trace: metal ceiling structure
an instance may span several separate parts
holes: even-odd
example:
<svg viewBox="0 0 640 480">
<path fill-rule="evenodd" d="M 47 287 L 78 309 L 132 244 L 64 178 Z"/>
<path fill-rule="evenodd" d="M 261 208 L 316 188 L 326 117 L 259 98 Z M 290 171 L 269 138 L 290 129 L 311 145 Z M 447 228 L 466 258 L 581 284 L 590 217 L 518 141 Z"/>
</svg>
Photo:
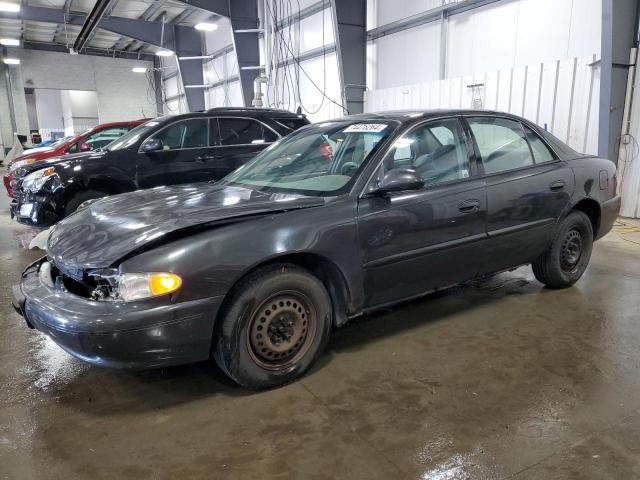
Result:
<svg viewBox="0 0 640 480">
<path fill-rule="evenodd" d="M 118 29 L 126 27 L 126 33 L 150 30 L 143 24 L 150 22 L 160 25 L 159 19 L 164 18 L 167 24 L 191 27 L 198 23 L 211 20 L 211 14 L 203 10 L 189 6 L 177 0 L 128 0 L 124 1 L 112 0 L 101 13 L 99 23 L 83 41 L 81 53 L 126 57 L 138 54 L 143 55 L 155 52 L 160 39 L 159 34 L 152 43 L 148 37 L 143 38 L 117 33 Z M 22 0 L 20 13 L 0 12 L 0 38 L 14 38 L 21 39 L 24 48 L 41 49 L 52 51 L 69 51 L 80 34 L 86 18 L 93 11 L 93 7 L 103 3 L 89 0 Z M 158 28 L 154 26 L 151 30 L 154 35 Z"/>
</svg>

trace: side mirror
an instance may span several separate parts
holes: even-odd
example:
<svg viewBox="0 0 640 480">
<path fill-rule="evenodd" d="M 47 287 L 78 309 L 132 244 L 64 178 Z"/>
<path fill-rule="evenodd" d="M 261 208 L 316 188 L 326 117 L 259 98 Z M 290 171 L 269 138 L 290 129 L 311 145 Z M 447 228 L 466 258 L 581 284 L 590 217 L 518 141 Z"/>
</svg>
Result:
<svg viewBox="0 0 640 480">
<path fill-rule="evenodd" d="M 163 146 L 163 141 L 157 138 L 151 138 L 144 143 L 142 147 L 142 151 L 147 153 L 162 150 Z"/>
<path fill-rule="evenodd" d="M 407 168 L 394 168 L 386 173 L 378 185 L 369 192 L 371 194 L 384 194 L 392 192 L 397 192 L 415 190 L 420 190 L 424 185 L 424 181 L 415 170 Z"/>
<path fill-rule="evenodd" d="M 84 142 L 79 145 L 79 150 L 80 152 L 84 152 L 91 151 L 92 149 L 91 145 L 88 143 L 87 143 Z"/>
</svg>

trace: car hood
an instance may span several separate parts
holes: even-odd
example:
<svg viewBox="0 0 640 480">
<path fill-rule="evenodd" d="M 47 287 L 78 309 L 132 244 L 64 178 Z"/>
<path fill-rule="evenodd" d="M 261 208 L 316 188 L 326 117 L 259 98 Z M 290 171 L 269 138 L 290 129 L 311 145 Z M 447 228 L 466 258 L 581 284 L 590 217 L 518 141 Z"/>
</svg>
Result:
<svg viewBox="0 0 640 480">
<path fill-rule="evenodd" d="M 21 177 L 27 175 L 27 174 L 39 169 L 51 166 L 58 166 L 62 167 L 70 165 L 75 165 L 79 162 L 82 162 L 86 160 L 94 160 L 98 158 L 101 158 L 108 152 L 104 151 L 94 151 L 92 152 L 84 152 L 40 159 L 38 159 L 33 163 L 19 167 L 16 171 L 16 176 Z"/>
<path fill-rule="evenodd" d="M 211 226 L 231 220 L 236 221 L 242 218 L 285 212 L 289 210 L 322 206 L 325 202 L 324 198 L 289 194 L 260 192 L 247 188 L 200 183 L 196 184 L 156 188 L 128 193 L 102 199 L 79 211 L 60 222 L 52 229 L 47 246 L 48 255 L 55 263 L 74 268 L 97 268 L 113 266 L 131 252 L 144 249 L 163 241 L 168 234 L 200 226 Z"/>
<path fill-rule="evenodd" d="M 21 156 L 25 156 L 26 157 L 37 153 L 41 153 L 45 152 L 45 153 L 53 151 L 53 148 L 46 146 L 44 147 L 36 147 L 24 150 Z"/>
</svg>

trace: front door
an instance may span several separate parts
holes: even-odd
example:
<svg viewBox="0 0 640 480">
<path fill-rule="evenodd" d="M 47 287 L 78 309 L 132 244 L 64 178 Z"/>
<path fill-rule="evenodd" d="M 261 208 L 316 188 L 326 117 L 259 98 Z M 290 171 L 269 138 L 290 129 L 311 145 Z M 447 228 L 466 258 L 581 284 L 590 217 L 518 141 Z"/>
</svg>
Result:
<svg viewBox="0 0 640 480">
<path fill-rule="evenodd" d="M 392 168 L 414 168 L 426 182 L 424 188 L 417 191 L 395 193 L 384 196 L 366 196 L 358 202 L 358 235 L 364 261 L 366 307 L 373 307 L 418 295 L 440 287 L 445 287 L 473 277 L 478 273 L 485 240 L 486 191 L 483 180 L 478 176 L 469 140 L 456 117 L 419 124 L 397 140 L 384 159 L 374 182 Z"/>
<path fill-rule="evenodd" d="M 575 183 L 573 173 L 566 163 L 557 159 L 555 155 L 532 129 L 513 119 L 486 116 L 467 118 L 486 179 L 488 208 L 487 213 L 487 232 L 489 236 L 486 253 L 481 268 L 481 273 L 491 273 L 530 262 L 540 256 L 548 246 L 553 237 L 556 221 L 569 204 Z"/>
<path fill-rule="evenodd" d="M 209 145 L 209 120 L 205 118 L 194 118 L 175 122 L 158 131 L 145 142 L 155 139 L 161 141 L 161 149 L 150 152 L 144 152 L 142 147 L 138 154 L 137 169 L 137 178 L 140 188 L 148 188 L 156 186 L 189 183 L 213 180 L 213 165 L 215 161 L 215 148 Z"/>
</svg>

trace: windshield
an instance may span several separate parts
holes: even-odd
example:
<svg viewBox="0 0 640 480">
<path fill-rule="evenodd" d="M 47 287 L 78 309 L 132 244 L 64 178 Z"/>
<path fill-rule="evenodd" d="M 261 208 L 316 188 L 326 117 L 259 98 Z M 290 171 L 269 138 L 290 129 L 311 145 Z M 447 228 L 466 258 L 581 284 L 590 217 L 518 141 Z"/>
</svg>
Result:
<svg viewBox="0 0 640 480">
<path fill-rule="evenodd" d="M 48 148 L 55 149 L 61 146 L 71 139 L 72 138 L 74 138 L 71 136 L 66 136 L 48 145 Z"/>
<path fill-rule="evenodd" d="M 119 137 L 104 147 L 102 149 L 109 151 L 125 149 L 135 144 L 146 132 L 160 124 L 159 120 L 151 120 L 134 128 L 125 134 Z"/>
<path fill-rule="evenodd" d="M 264 191 L 289 192 L 297 192 L 307 195 L 338 195 L 348 190 L 360 169 L 377 150 L 382 143 L 397 127 L 397 122 L 379 121 L 351 121 L 328 122 L 305 128 L 275 143 L 265 150 L 251 161 L 225 177 L 220 183 L 240 185 Z"/>
</svg>

